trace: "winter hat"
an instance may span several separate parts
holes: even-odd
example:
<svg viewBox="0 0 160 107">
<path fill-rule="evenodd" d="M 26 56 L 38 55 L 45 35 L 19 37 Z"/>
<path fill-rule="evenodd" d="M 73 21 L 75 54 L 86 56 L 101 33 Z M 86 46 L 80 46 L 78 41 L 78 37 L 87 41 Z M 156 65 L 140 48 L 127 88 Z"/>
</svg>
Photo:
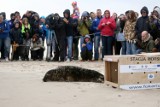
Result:
<svg viewBox="0 0 160 107">
<path fill-rule="evenodd" d="M 140 13 L 142 14 L 142 11 L 145 11 L 148 15 L 149 11 L 148 8 L 145 6 L 141 9 Z"/>
<path fill-rule="evenodd" d="M 85 35 L 84 39 L 89 38 L 90 40 L 90 36 L 89 35 Z"/>
<path fill-rule="evenodd" d="M 45 16 L 41 16 L 40 19 L 45 19 Z"/>
<path fill-rule="evenodd" d="M 160 16 L 160 8 L 157 6 L 156 6 L 153 11 L 157 11 Z"/>
</svg>

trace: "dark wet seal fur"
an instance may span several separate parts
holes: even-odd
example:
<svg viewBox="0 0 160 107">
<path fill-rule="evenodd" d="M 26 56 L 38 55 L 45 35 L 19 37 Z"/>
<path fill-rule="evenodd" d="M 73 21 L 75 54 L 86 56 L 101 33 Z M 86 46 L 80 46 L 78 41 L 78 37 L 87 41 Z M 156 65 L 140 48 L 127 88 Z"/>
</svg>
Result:
<svg viewBox="0 0 160 107">
<path fill-rule="evenodd" d="M 47 72 L 44 77 L 43 80 L 44 82 L 53 81 L 57 81 L 72 82 L 94 82 L 103 83 L 104 81 L 104 76 L 100 73 L 94 70 L 91 70 L 78 67 L 72 66 L 61 66 L 56 69 L 53 69 Z"/>
</svg>

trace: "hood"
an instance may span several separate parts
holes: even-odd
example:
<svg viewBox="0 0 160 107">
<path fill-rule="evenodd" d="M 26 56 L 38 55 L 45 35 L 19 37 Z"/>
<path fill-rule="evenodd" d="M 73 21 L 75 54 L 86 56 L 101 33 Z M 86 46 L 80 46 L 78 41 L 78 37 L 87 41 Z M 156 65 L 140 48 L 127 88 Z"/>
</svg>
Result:
<svg viewBox="0 0 160 107">
<path fill-rule="evenodd" d="M 147 14 L 148 16 L 149 11 L 147 7 L 145 6 L 141 9 L 140 13 L 142 14 L 142 11 L 145 11 Z"/>
<path fill-rule="evenodd" d="M 104 14 L 106 12 L 108 12 L 109 13 L 109 17 L 110 19 L 110 11 L 109 10 L 105 10 Z"/>
<path fill-rule="evenodd" d="M 65 18 L 65 13 L 68 14 L 68 19 L 70 16 L 70 11 L 71 10 L 67 9 L 63 12 L 63 14 Z"/>
<path fill-rule="evenodd" d="M 157 6 L 156 6 L 153 11 L 157 11 L 160 17 L 160 8 Z"/>
<path fill-rule="evenodd" d="M 89 35 L 85 35 L 84 39 L 89 38 L 90 40 L 90 36 Z"/>
<path fill-rule="evenodd" d="M 90 16 L 88 12 L 86 11 L 85 10 L 82 14 L 82 17 L 89 17 Z"/>
</svg>

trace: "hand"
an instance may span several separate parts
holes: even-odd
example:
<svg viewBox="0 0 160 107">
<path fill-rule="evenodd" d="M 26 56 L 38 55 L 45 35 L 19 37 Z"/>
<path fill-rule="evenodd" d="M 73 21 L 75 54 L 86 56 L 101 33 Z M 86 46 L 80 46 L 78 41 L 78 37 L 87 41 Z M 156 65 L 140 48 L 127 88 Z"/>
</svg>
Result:
<svg viewBox="0 0 160 107">
<path fill-rule="evenodd" d="M 97 26 L 96 30 L 99 30 Z"/>
<path fill-rule="evenodd" d="M 42 29 L 43 25 L 39 25 L 39 28 Z"/>
<path fill-rule="evenodd" d="M 103 23 L 100 25 L 104 26 L 107 24 Z"/>
<path fill-rule="evenodd" d="M 63 21 L 68 24 L 70 22 L 65 18 L 64 17 Z"/>
<path fill-rule="evenodd" d="M 106 25 L 112 24 L 111 23 L 111 22 L 107 22 Z"/>
<path fill-rule="evenodd" d="M 46 24 L 46 28 L 49 28 L 49 26 L 50 25 Z"/>
<path fill-rule="evenodd" d="M 87 44 L 82 44 L 82 47 L 85 47 L 86 45 Z"/>
<path fill-rule="evenodd" d="M 154 15 L 152 15 L 154 19 L 159 19 Z"/>
</svg>

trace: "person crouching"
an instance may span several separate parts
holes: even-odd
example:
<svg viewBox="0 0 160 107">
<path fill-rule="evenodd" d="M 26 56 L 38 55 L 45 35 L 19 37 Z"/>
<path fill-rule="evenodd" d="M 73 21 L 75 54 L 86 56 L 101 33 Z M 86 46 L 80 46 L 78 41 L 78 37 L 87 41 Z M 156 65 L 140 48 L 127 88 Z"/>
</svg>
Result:
<svg viewBox="0 0 160 107">
<path fill-rule="evenodd" d="M 41 60 L 39 61 L 43 60 L 43 55 L 44 49 L 43 42 L 42 38 L 41 38 L 36 34 L 34 35 L 33 36 L 31 40 L 31 56 L 34 61 L 37 60 Z"/>
<path fill-rule="evenodd" d="M 92 42 L 90 40 L 90 36 L 88 35 L 86 35 L 84 39 L 84 43 L 82 44 L 81 53 L 82 61 L 89 61 L 87 60 L 92 61 L 92 57 L 93 51 L 92 53 L 93 46 Z"/>
</svg>

